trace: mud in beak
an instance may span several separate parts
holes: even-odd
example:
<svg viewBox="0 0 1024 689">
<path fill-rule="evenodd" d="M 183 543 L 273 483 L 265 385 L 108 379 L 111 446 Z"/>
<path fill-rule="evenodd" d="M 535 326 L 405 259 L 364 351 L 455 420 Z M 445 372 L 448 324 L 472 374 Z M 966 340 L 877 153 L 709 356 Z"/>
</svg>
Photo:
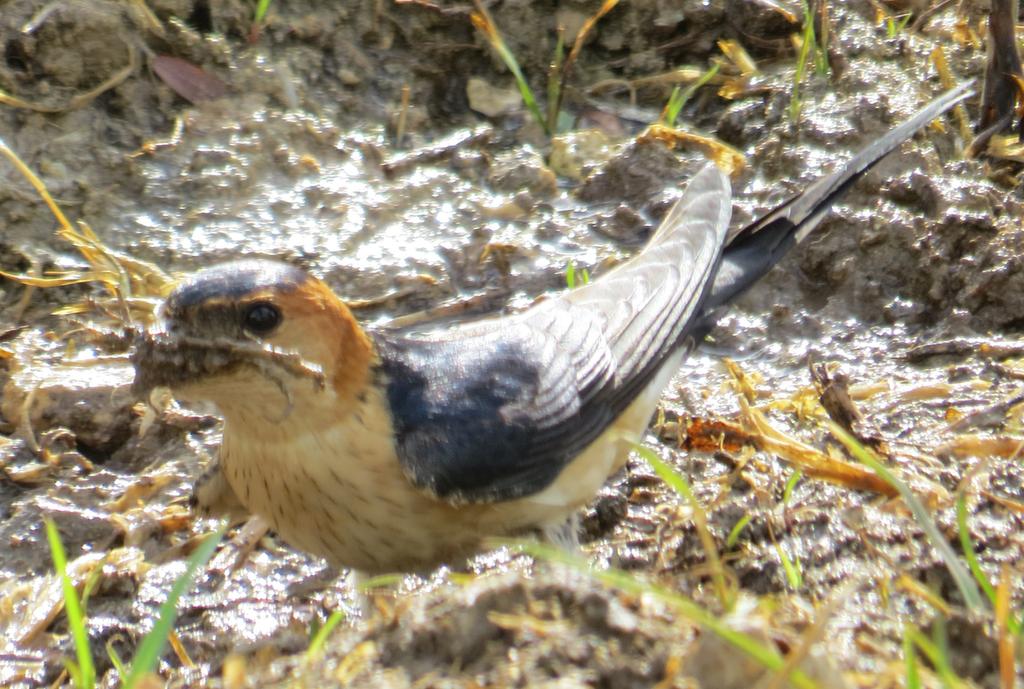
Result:
<svg viewBox="0 0 1024 689">
<path fill-rule="evenodd" d="M 282 374 L 297 378 L 308 378 L 318 391 L 325 387 L 325 378 L 321 368 L 310 364 L 294 353 L 282 352 L 258 343 L 205 339 L 162 332 L 144 331 L 135 337 L 131 360 L 135 371 L 132 392 L 145 399 L 155 387 L 174 388 L 196 383 L 247 366 L 275 381 L 280 381 Z"/>
</svg>

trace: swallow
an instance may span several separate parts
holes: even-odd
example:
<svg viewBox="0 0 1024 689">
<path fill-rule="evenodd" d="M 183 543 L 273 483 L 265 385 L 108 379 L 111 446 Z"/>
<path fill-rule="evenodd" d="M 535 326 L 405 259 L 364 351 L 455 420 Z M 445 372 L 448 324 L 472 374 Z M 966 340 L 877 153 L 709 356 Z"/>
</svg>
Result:
<svg viewBox="0 0 1024 689">
<path fill-rule="evenodd" d="M 873 164 L 970 93 L 968 83 L 943 95 L 801 193 L 728 239 L 732 197 L 728 178 L 709 163 L 692 180 L 642 251 L 587 285 L 546 298 L 527 309 L 421 335 L 365 330 L 327 284 L 295 266 L 263 259 L 233 262 L 198 271 L 178 286 L 160 308 L 160 326 L 139 335 L 133 354 L 136 390 L 142 395 L 158 386 L 169 387 L 178 399 L 212 401 L 223 416 L 223 438 L 217 461 L 194 489 L 199 509 L 262 516 L 285 542 L 341 566 L 367 573 L 425 570 L 480 551 L 486 538 L 538 531 L 557 539 L 573 516 L 623 464 L 647 427 L 661 394 L 690 350 L 711 330 L 722 311 L 816 227 L 827 210 Z"/>
</svg>

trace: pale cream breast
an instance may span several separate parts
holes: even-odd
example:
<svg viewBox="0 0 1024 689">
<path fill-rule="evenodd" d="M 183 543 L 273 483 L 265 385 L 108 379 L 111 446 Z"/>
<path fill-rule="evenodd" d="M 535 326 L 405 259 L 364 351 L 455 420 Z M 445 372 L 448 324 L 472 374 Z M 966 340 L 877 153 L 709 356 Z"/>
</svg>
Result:
<svg viewBox="0 0 1024 689">
<path fill-rule="evenodd" d="M 416 489 L 403 475 L 395 450 L 391 425 L 382 394 L 370 390 L 350 413 L 328 425 L 305 424 L 301 418 L 290 418 L 279 425 L 273 439 L 259 438 L 247 425 L 237 428 L 227 419 L 221 458 L 224 474 L 241 501 L 254 513 L 264 517 L 284 540 L 301 549 L 320 555 L 334 564 L 372 572 L 426 567 L 477 548 L 482 513 L 493 511 L 490 506 L 464 506 L 456 509 Z"/>
</svg>

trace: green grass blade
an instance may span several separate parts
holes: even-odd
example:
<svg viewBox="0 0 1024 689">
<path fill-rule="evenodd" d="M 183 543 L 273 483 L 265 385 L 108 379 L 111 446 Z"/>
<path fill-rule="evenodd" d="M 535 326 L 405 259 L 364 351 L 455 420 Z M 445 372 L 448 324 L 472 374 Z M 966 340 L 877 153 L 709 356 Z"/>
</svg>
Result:
<svg viewBox="0 0 1024 689">
<path fill-rule="evenodd" d="M 502 41 L 494 46 L 513 75 L 525 106 L 539 124 L 543 127 L 546 134 L 550 135 L 552 131 L 548 130 L 547 122 L 541 112 L 531 89 L 514 56 Z"/>
<path fill-rule="evenodd" d="M 792 496 L 793 490 L 803 476 L 802 470 L 796 469 L 790 476 L 785 485 L 782 501 L 783 506 L 787 506 Z"/>
<path fill-rule="evenodd" d="M 910 629 L 909 634 L 914 643 L 928 659 L 938 674 L 943 684 L 946 689 L 960 689 L 963 683 L 952 669 L 945 640 L 945 628 L 942 618 L 936 618 L 934 633 L 937 639 L 930 639 L 916 629 Z"/>
<path fill-rule="evenodd" d="M 791 590 L 796 591 L 802 587 L 802 572 L 798 560 L 794 561 L 790 559 L 784 548 L 778 543 L 774 543 L 775 547 L 783 567 L 786 577 L 787 583 Z"/>
<path fill-rule="evenodd" d="M 344 618 L 345 614 L 340 610 L 335 610 L 329 616 L 322 626 L 320 626 L 313 635 L 305 654 L 305 658 L 307 662 L 312 660 L 318 656 L 322 650 L 327 638 L 330 634 Z"/>
<path fill-rule="evenodd" d="M 120 656 L 117 652 L 113 645 L 115 638 L 110 638 L 106 644 L 106 648 L 108 656 L 117 673 L 118 677 L 123 684 L 124 680 L 127 675 L 127 670 Z"/>
<path fill-rule="evenodd" d="M 938 529 L 929 512 L 907 485 L 894 474 L 865 447 L 838 425 L 830 421 L 829 426 L 831 434 L 838 439 L 856 459 L 870 468 L 887 483 L 897 490 L 932 546 L 939 553 L 956 584 L 967 607 L 974 611 L 980 611 L 984 606 L 983 598 L 974 580 Z"/>
<path fill-rule="evenodd" d="M 507 46 L 490 14 L 480 1 L 476 0 L 477 11 L 471 14 L 471 20 L 474 26 L 483 34 L 502 61 L 513 75 L 525 106 L 531 114 L 544 130 L 547 135 L 551 135 L 546 119 L 541 112 L 531 89 L 514 55 Z"/>
<path fill-rule="evenodd" d="M 913 12 L 908 12 L 900 18 L 899 22 L 896 21 L 896 15 L 890 15 L 886 18 L 887 36 L 890 39 L 894 38 L 905 29 L 909 21 L 913 17 Z"/>
<path fill-rule="evenodd" d="M 952 670 L 946 623 L 946 619 L 938 615 L 932 623 L 932 641 L 937 651 L 936 661 L 939 672 L 947 689 L 954 689 L 960 684 L 959 679 Z"/>
<path fill-rule="evenodd" d="M 905 689 L 922 689 L 921 681 L 917 663 L 917 654 L 913 642 L 909 625 L 904 630 L 902 642 L 905 670 Z"/>
<path fill-rule="evenodd" d="M 92 568 L 83 585 L 80 600 L 82 609 L 87 610 L 89 599 L 98 586 L 102 577 L 103 569 L 106 564 L 110 553 L 105 553 L 103 558 L 96 566 Z"/>
<path fill-rule="evenodd" d="M 996 592 L 978 561 L 967 523 L 966 495 L 962 492 L 958 497 L 956 504 L 956 516 L 960 543 L 970 570 L 976 581 L 994 606 L 996 599 Z"/>
<path fill-rule="evenodd" d="M 147 633 L 134 656 L 129 674 L 123 685 L 123 689 L 133 689 L 140 680 L 154 669 L 162 654 L 173 626 L 177 613 L 177 606 L 180 599 L 191 584 L 196 574 L 210 559 L 226 530 L 226 526 L 222 526 L 212 534 L 206 537 L 188 559 L 185 571 L 175 580 L 165 601 L 161 606 L 157 620 L 152 629 Z"/>
<path fill-rule="evenodd" d="M 981 566 L 977 556 L 967 523 L 968 519 L 965 493 L 961 492 L 958 496 L 956 504 L 956 516 L 960 543 L 970 570 L 975 579 L 994 608 L 996 607 L 997 593 Z M 1007 620 L 1008 629 L 1012 634 L 1019 635 L 1024 633 L 1024 627 L 1020 616 L 1011 614 Z"/>
<path fill-rule="evenodd" d="M 262 23 L 266 15 L 272 0 L 258 0 L 257 6 L 255 12 L 254 21 L 257 25 Z"/>
<path fill-rule="evenodd" d="M 633 442 L 633 450 L 652 466 L 654 470 L 663 481 L 690 504 L 695 525 L 703 546 L 715 588 L 722 605 L 728 609 L 732 604 L 733 597 L 727 584 L 722 563 L 715 543 L 708 528 L 705 510 L 695 495 L 686 479 L 649 448 Z"/>
<path fill-rule="evenodd" d="M 565 30 L 563 26 L 559 26 L 557 30 L 557 37 L 554 55 L 548 71 L 547 96 L 547 104 L 548 108 L 547 121 L 548 130 L 553 133 L 558 131 L 558 108 L 561 101 L 560 91 L 561 87 L 561 73 L 564 57 L 564 46 Z"/>
<path fill-rule="evenodd" d="M 72 680 L 72 684 L 76 687 L 81 687 L 85 686 L 83 676 L 78 664 L 69 658 L 64 659 L 64 666 Z M 94 686 L 95 682 L 89 686 Z"/>
<path fill-rule="evenodd" d="M 738 520 L 731 530 L 726 540 L 726 548 L 731 549 L 735 546 L 744 528 L 749 524 L 752 519 L 752 515 L 746 514 Z"/>
<path fill-rule="evenodd" d="M 684 89 L 675 85 L 663 112 L 663 122 L 666 126 L 675 127 L 681 110 L 697 91 L 717 75 L 721 66 L 716 62 L 698 78 Z"/>
<path fill-rule="evenodd" d="M 565 277 L 567 286 L 569 290 L 575 289 L 576 284 L 575 275 L 575 261 L 570 260 L 566 267 Z"/>
<path fill-rule="evenodd" d="M 95 668 L 90 649 L 87 626 L 84 612 L 74 585 L 67 573 L 67 557 L 56 526 L 52 520 L 46 519 L 44 523 L 55 570 L 61 578 L 64 602 L 69 628 L 74 642 L 77 660 L 75 672 L 69 671 L 75 678 L 75 684 L 81 689 L 92 689 L 95 685 Z"/>
<path fill-rule="evenodd" d="M 385 573 L 368 578 L 358 583 L 358 591 L 365 592 L 378 588 L 394 587 L 401 583 L 405 575 L 398 573 Z"/>
<path fill-rule="evenodd" d="M 534 95 L 520 69 L 511 50 L 503 42 L 496 48 L 515 79 L 515 83 L 526 109 L 544 128 L 544 132 L 550 136 L 551 132 L 548 128 L 548 123 L 541 114 L 541 110 Z"/>
<path fill-rule="evenodd" d="M 828 44 L 830 39 L 829 32 L 829 21 L 827 15 L 827 6 L 824 2 L 818 4 L 815 9 L 819 12 L 821 19 L 820 26 L 820 35 L 816 36 L 815 51 L 815 65 L 818 76 L 827 77 L 831 69 L 829 62 Z"/>
<path fill-rule="evenodd" d="M 794 123 L 798 122 L 801 106 L 799 94 L 799 87 L 804 78 L 811 51 L 815 45 L 815 35 L 811 11 L 805 0 L 804 5 L 804 23 L 801 46 L 794 76 L 793 87 L 789 110 L 790 120 Z"/>
<path fill-rule="evenodd" d="M 663 124 L 669 127 L 674 127 L 679 114 L 684 103 L 682 99 L 682 90 L 680 86 L 676 84 L 673 88 L 669 98 L 664 108 L 661 120 Z"/>
<path fill-rule="evenodd" d="M 774 647 L 765 644 L 754 637 L 729 627 L 719 616 L 704 609 L 689 599 L 662 586 L 641 580 L 622 570 L 610 569 L 598 571 L 592 569 L 587 561 L 557 548 L 529 541 L 513 542 L 512 546 L 536 558 L 558 563 L 587 574 L 609 586 L 636 595 L 649 595 L 663 602 L 684 617 L 706 629 L 753 659 L 769 671 L 777 672 L 785 668 L 785 660 Z M 813 689 L 818 685 L 802 671 L 794 670 L 789 676 L 790 683 L 798 689 Z"/>
</svg>

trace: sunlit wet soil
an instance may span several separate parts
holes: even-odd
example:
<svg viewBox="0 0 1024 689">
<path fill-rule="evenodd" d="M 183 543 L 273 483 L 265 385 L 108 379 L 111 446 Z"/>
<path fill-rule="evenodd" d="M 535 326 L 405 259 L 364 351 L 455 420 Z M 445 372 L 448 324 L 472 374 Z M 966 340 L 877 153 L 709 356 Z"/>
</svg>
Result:
<svg viewBox="0 0 1024 689">
<path fill-rule="evenodd" d="M 959 553 L 954 501 L 965 490 L 971 534 L 991 580 L 1006 566 L 1020 611 L 1024 481 L 1013 447 L 1023 436 L 1019 394 L 1024 352 L 993 354 L 984 340 L 1013 342 L 1024 316 L 1019 193 L 987 178 L 983 163 L 962 161 L 956 119 L 902 147 L 859 184 L 813 238 L 742 301 L 675 377 L 646 443 L 685 474 L 706 510 L 710 530 L 739 598 L 730 616 L 724 615 L 689 506 L 639 460 L 614 477 L 583 516 L 584 555 L 592 564 L 622 568 L 688 597 L 784 653 L 814 641 L 801 667 L 822 686 L 899 686 L 904 625 L 948 634 L 954 672 L 980 686 L 998 687 L 998 654 L 990 615 L 968 612 L 943 562 L 901 500 L 806 475 L 794 479 L 794 462 L 748 446 L 698 452 L 677 447 L 694 420 L 741 422 L 741 387 L 721 362 L 728 356 L 745 375 L 750 401 L 778 431 L 837 457 L 809 372 L 810 363 L 839 365 L 867 428 L 885 440 L 890 464 L 934 513 L 939 529 Z M 633 140 L 640 126 L 622 94 L 587 97 L 592 122 L 617 122 L 579 147 L 585 180 L 553 172 L 523 116 L 487 121 L 464 104 L 467 55 L 495 82 L 513 89 L 507 74 L 486 61 L 466 18 L 396 3 L 383 18 L 353 8 L 347 21 L 319 7 L 281 7 L 260 43 L 246 43 L 248 14 L 218 14 L 213 29 L 156 7 L 175 50 L 227 78 L 231 97 L 191 107 L 145 70 L 83 109 L 52 116 L 12 109 L 0 111 L 0 133 L 38 171 L 69 216 L 86 219 L 107 245 L 179 273 L 237 256 L 272 256 L 299 263 L 326 279 L 372 327 L 426 327 L 526 306 L 549 290 L 562 288 L 570 261 L 594 277 L 637 249 L 705 156 Z M 160 670 L 176 686 L 360 685 L 405 686 L 752 686 L 760 670 L 658 597 L 603 586 L 587 575 L 500 549 L 471 562 L 382 586 L 366 611 L 349 578 L 267 536 L 254 540 L 235 530 L 182 602 L 176 634 L 195 667 L 169 651 Z M 109 687 L 117 684 L 104 645 L 129 658 L 200 535 L 214 526 L 191 517 L 186 497 L 219 445 L 219 423 L 212 409 L 148 412 L 127 392 L 132 370 L 53 309 L 103 295 L 82 286 L 39 291 L 24 305 L 22 287 L 3 281 L 0 326 L 10 358 L 0 359 L 1 411 L 0 686 L 50 686 L 73 652 L 41 520 L 57 522 L 79 584 L 91 582 L 87 609 L 93 653 Z M 983 49 L 953 41 L 954 9 L 934 17 L 923 34 L 889 36 L 868 2 L 834 6 L 838 78 L 811 75 L 803 87 L 799 128 L 788 121 L 794 63 L 787 25 L 766 9 L 740 32 L 721 6 L 687 3 L 680 20 L 698 37 L 673 54 L 639 28 L 674 21 L 651 3 L 638 2 L 607 17 L 578 69 L 581 85 L 618 73 L 633 78 L 718 54 L 715 37 L 739 38 L 762 63 L 745 96 L 731 103 L 703 92 L 684 109 L 684 125 L 715 135 L 745 152 L 749 167 L 735 179 L 737 228 L 785 199 L 941 90 L 926 57 L 941 44 L 958 79 L 980 75 Z M 53 237 L 53 219 L 14 172 L 0 184 L 0 269 L 80 268 L 72 249 Z M 103 3 L 43 21 L 33 48 L 42 52 L 61 35 L 139 30 Z M 50 93 L 24 75 L 37 53 L 9 46 L 1 86 L 38 99 L 55 98 L 81 85 L 49 62 Z M 307 659 L 310 629 L 336 609 L 347 615 L 321 656 Z M 414 83 L 412 127 L 397 147 L 394 117 L 402 83 Z M 510 36 L 552 8 L 496 9 Z M 0 20 L 6 44 L 42 7 L 27 2 Z M 515 41 L 525 67 L 539 73 L 552 50 Z M 641 92 L 638 108 L 653 121 L 667 94 Z M 916 345 L 951 340 L 961 343 L 943 356 L 921 356 Z M 95 78 L 120 64 L 118 55 L 86 67 Z"/>
</svg>

